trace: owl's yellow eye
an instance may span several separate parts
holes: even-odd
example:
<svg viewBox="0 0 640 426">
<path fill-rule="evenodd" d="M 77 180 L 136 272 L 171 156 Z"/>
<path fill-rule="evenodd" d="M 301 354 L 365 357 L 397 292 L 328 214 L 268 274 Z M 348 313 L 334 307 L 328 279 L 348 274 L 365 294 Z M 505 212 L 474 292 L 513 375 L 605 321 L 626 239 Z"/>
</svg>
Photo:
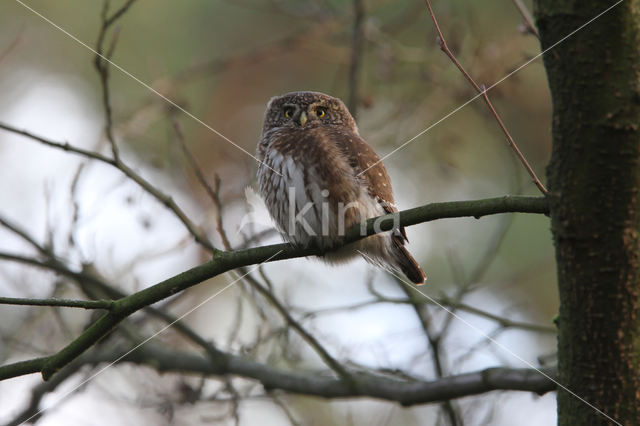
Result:
<svg viewBox="0 0 640 426">
<path fill-rule="evenodd" d="M 321 107 L 320 107 L 316 109 L 316 113 L 317 117 L 321 118 L 325 116 L 326 114 L 326 109 Z"/>
<path fill-rule="evenodd" d="M 286 107 L 284 110 L 284 115 L 286 118 L 290 118 L 293 116 L 294 112 L 294 108 L 292 107 Z"/>
</svg>

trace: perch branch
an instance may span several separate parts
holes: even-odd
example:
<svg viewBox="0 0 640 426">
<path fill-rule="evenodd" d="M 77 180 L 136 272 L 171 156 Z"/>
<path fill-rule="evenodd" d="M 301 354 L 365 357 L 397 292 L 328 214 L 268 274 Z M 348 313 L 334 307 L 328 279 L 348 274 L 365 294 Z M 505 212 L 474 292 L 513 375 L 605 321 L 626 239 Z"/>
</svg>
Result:
<svg viewBox="0 0 640 426">
<path fill-rule="evenodd" d="M 272 261 L 323 254 L 322 250 L 316 247 L 294 247 L 289 244 L 277 244 L 226 252 L 217 252 L 211 261 L 197 266 L 161 282 L 130 295 L 114 301 L 110 311 L 97 320 L 78 337 L 58 352 L 46 358 L 47 362 L 39 369 L 30 372 L 41 371 L 45 380 L 85 351 L 107 334 L 122 320 L 137 311 L 206 280 L 236 268 Z M 548 211 L 547 200 L 543 197 L 505 197 L 468 201 L 435 203 L 367 220 L 364 236 L 360 231 L 360 226 L 355 226 L 348 231 L 343 243 L 347 244 L 376 233 L 391 230 L 395 224 L 407 226 L 443 218 L 472 216 L 477 218 L 485 215 L 512 212 L 523 212 L 543 214 Z M 0 378 L 8 370 L 12 370 L 11 364 L 0 368 Z"/>
</svg>

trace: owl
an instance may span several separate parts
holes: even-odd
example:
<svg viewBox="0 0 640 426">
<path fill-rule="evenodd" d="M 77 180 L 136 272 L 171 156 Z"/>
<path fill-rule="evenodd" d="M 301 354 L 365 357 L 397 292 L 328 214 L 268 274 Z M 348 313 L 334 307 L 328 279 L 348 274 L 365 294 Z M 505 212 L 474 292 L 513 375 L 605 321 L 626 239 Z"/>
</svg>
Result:
<svg viewBox="0 0 640 426">
<path fill-rule="evenodd" d="M 319 92 L 303 91 L 288 93 L 271 99 L 267 105 L 261 137 L 257 147 L 257 157 L 260 161 L 257 174 L 259 190 L 272 217 L 286 240 L 301 247 L 315 244 L 326 249 L 331 249 L 340 244 L 345 232 L 355 225 L 363 223 L 368 219 L 396 211 L 390 179 L 384 166 L 375 152 L 360 136 L 354 119 L 343 102 L 339 99 Z M 322 259 L 330 263 L 346 261 L 360 254 L 369 262 L 401 272 L 415 284 L 424 284 L 425 273 L 404 246 L 407 239 L 404 227 L 397 227 L 393 230 L 370 236 L 325 254 Z"/>
</svg>

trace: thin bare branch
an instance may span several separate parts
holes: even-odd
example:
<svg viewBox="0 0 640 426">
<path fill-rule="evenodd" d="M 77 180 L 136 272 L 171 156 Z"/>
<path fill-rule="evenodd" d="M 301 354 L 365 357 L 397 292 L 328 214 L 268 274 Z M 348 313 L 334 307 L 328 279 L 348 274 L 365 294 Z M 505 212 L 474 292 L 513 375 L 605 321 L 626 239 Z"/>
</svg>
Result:
<svg viewBox="0 0 640 426">
<path fill-rule="evenodd" d="M 340 307 L 330 308 L 309 313 L 308 316 L 312 316 L 325 313 L 330 313 L 345 310 L 350 310 L 362 308 L 378 303 L 410 304 L 414 303 L 425 304 L 438 304 L 454 310 L 459 310 L 476 315 L 495 322 L 503 328 L 512 328 L 527 331 L 551 334 L 558 333 L 555 327 L 541 325 L 527 322 L 515 321 L 510 319 L 452 299 L 447 297 L 435 298 L 431 301 L 427 299 L 423 299 L 414 301 L 410 299 L 400 298 L 392 298 L 386 297 L 376 292 L 375 289 L 371 289 L 376 298 L 375 300 L 367 301 L 352 305 Z"/>
<path fill-rule="evenodd" d="M 45 255 L 48 251 L 44 246 L 37 242 L 34 238 L 18 225 L 14 223 L 8 219 L 4 217 L 0 216 L 0 225 L 15 234 L 35 248 L 38 252 Z"/>
<path fill-rule="evenodd" d="M 1 63 L 20 45 L 23 40 L 22 34 L 24 30 L 24 26 L 19 32 L 18 34 L 5 49 L 1 52 L 0 53 L 0 63 Z"/>
<path fill-rule="evenodd" d="M 456 312 L 462 304 L 463 297 L 472 290 L 472 286 L 481 279 L 497 256 L 500 247 L 513 221 L 513 216 L 508 216 L 504 221 L 502 225 L 496 232 L 490 243 L 486 245 L 484 253 L 475 269 L 467 276 L 463 276 L 457 277 L 457 283 L 458 287 L 453 297 L 449 298 L 449 305 L 452 312 Z M 454 315 L 448 315 L 445 319 L 440 331 L 442 339 L 446 334 L 454 319 Z M 492 318 L 490 314 L 486 318 L 496 321 L 496 317 Z M 458 267 L 454 267 L 454 271 L 461 269 Z M 556 330 L 550 327 L 552 333 Z M 505 323 L 498 321 L 502 326 Z M 511 321 L 506 318 L 502 320 Z"/>
<path fill-rule="evenodd" d="M 40 383 L 31 389 L 31 395 L 28 404 L 22 411 L 15 415 L 11 421 L 7 422 L 4 426 L 21 426 L 28 422 L 35 423 L 40 418 L 43 413 L 40 407 L 42 399 L 48 394 L 55 391 L 58 387 L 68 379 L 79 371 L 79 369 L 87 364 L 85 360 L 81 358 L 76 360 L 64 368 L 50 381 Z"/>
<path fill-rule="evenodd" d="M 482 97 L 485 102 L 490 109 L 492 114 L 497 121 L 501 129 L 505 135 L 509 144 L 512 148 L 531 177 L 534 183 L 543 194 L 547 196 L 548 192 L 531 167 L 526 159 L 518 148 L 514 140 L 506 128 L 489 99 L 487 95 L 485 86 L 479 86 L 456 58 L 447 46 L 446 41 L 440 28 L 432 8 L 429 0 L 425 0 L 428 10 L 435 27 L 438 37 L 437 41 L 441 49 L 449 58 L 461 72 L 465 78 Z"/>
<path fill-rule="evenodd" d="M 190 165 L 193 169 L 199 181 L 213 202 L 217 196 L 216 192 L 207 180 L 205 176 L 192 153 L 189 149 L 186 143 L 184 133 L 181 125 L 175 116 L 170 116 L 171 122 L 182 150 Z"/>
<path fill-rule="evenodd" d="M 27 131 L 18 129 L 0 122 L 0 128 L 15 134 L 21 135 L 28 138 L 39 142 L 51 147 L 59 149 L 110 165 L 119 170 L 125 175 L 141 187 L 169 209 L 184 225 L 197 242 L 206 249 L 214 253 L 217 251 L 203 232 L 190 220 L 186 214 L 171 197 L 162 192 L 128 166 L 122 162 L 119 158 L 113 159 L 96 152 L 83 149 L 69 144 L 68 142 L 62 143 L 54 141 L 38 136 Z"/>
<path fill-rule="evenodd" d="M 217 230 L 221 238 L 223 245 L 227 251 L 232 249 L 232 248 L 223 225 L 223 207 L 220 195 L 221 178 L 216 174 L 215 177 L 215 189 L 210 185 L 205 176 L 197 161 L 188 147 L 185 140 L 184 133 L 180 124 L 176 118 L 172 115 L 171 121 L 184 154 L 196 174 L 199 181 L 206 191 L 210 198 L 215 204 L 217 211 Z"/>
<path fill-rule="evenodd" d="M 104 281 L 100 275 L 94 272 L 91 265 L 83 265 L 83 269 L 78 272 L 72 270 L 66 265 L 49 249 L 39 245 L 32 236 L 18 226 L 10 223 L 7 219 L 0 217 L 0 223 L 36 247 L 46 260 L 37 259 L 21 255 L 4 252 L 0 252 L 0 259 L 8 260 L 50 270 L 68 278 L 75 280 L 89 297 L 96 298 L 108 298 L 109 310 L 112 306 L 113 300 L 124 298 L 126 295 Z M 181 321 L 164 311 L 152 306 L 146 306 L 145 311 L 169 324 L 177 331 L 201 347 L 215 360 L 218 356 L 219 351 L 211 342 L 207 341 Z M 99 304 L 105 302 L 97 300 Z"/>
<path fill-rule="evenodd" d="M 109 29 L 117 20 L 123 16 L 136 0 L 129 0 L 116 11 L 113 15 L 109 16 L 108 13 L 110 2 L 109 0 L 105 0 L 101 16 L 102 22 L 96 45 L 96 54 L 94 60 L 94 64 L 100 77 L 100 81 L 102 90 L 103 106 L 105 114 L 105 131 L 109 142 L 111 146 L 114 159 L 119 159 L 119 150 L 113 132 L 113 125 L 112 108 L 110 100 L 109 79 L 109 60 L 113 55 L 118 38 L 119 31 L 115 31 L 114 35 L 105 56 L 103 55 L 105 38 Z"/>
<path fill-rule="evenodd" d="M 432 317 L 429 312 L 426 304 L 422 304 L 418 302 L 421 298 L 419 294 L 411 290 L 399 280 L 396 280 L 398 285 L 406 295 L 414 309 L 419 322 L 424 332 L 431 350 L 431 355 L 435 372 L 437 378 L 441 379 L 447 375 L 442 347 L 442 332 L 437 332 L 432 329 Z M 462 422 L 458 408 L 454 402 L 450 400 L 446 400 L 441 403 L 441 408 L 448 421 L 451 426 L 459 426 Z"/>
<path fill-rule="evenodd" d="M 329 353 L 326 348 L 297 321 L 291 315 L 286 307 L 277 299 L 273 293 L 248 274 L 245 276 L 245 280 L 272 305 L 290 327 L 294 329 L 318 354 L 324 362 L 344 380 L 348 382 L 352 381 L 352 374 L 346 370 L 344 366 L 333 357 Z"/>
<path fill-rule="evenodd" d="M 532 16 L 527 8 L 521 0 L 512 0 L 512 1 L 518 10 L 522 17 L 527 31 L 532 34 L 537 38 L 540 39 L 539 33 L 536 27 Z"/>
</svg>

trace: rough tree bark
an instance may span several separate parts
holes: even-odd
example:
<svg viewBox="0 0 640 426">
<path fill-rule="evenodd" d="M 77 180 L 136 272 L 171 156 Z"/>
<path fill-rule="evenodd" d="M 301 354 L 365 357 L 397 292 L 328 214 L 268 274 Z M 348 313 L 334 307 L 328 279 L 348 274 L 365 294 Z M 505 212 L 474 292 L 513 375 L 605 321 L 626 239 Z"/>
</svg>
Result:
<svg viewBox="0 0 640 426">
<path fill-rule="evenodd" d="M 551 160 L 547 169 L 551 220 L 557 259 L 560 301 L 558 349 L 559 382 L 622 425 L 640 424 L 640 306 L 638 299 L 640 287 L 639 251 L 640 203 L 638 192 L 640 185 L 640 93 L 639 88 L 640 0 L 624 0 L 544 56 L 553 103 L 553 148 Z M 543 50 L 549 47 L 614 4 L 618 0 L 535 0 L 536 17 Z M 560 425 L 613 424 L 608 419 L 568 392 L 558 390 L 558 421 Z"/>
</svg>

